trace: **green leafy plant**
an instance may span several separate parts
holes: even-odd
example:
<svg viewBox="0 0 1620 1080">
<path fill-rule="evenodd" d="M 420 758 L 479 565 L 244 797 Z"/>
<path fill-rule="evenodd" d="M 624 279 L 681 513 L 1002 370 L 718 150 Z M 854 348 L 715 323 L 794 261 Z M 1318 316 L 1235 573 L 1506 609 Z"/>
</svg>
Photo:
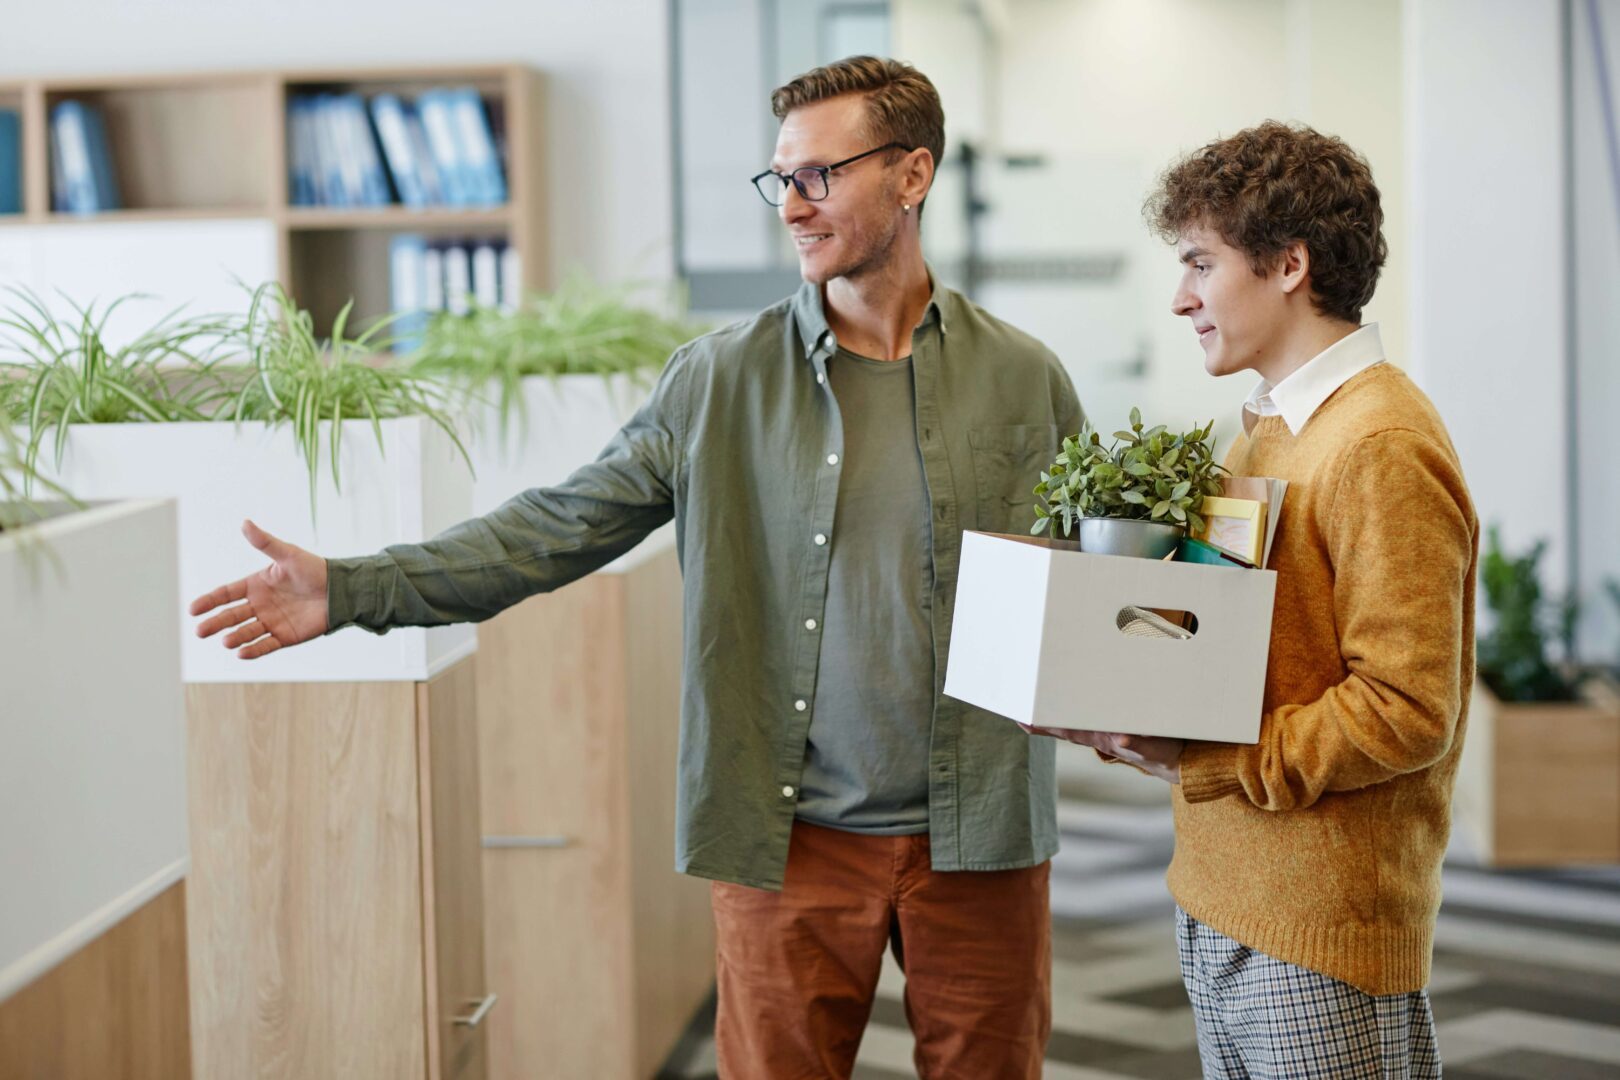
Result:
<svg viewBox="0 0 1620 1080">
<path fill-rule="evenodd" d="M 1554 604 L 1543 597 L 1538 565 L 1547 544 L 1539 540 L 1526 555 L 1512 556 L 1503 551 L 1497 527 L 1488 530 L 1487 550 L 1481 562 L 1480 577 L 1494 625 L 1478 642 L 1477 665 L 1481 677 L 1500 700 L 1520 702 L 1572 701 L 1575 687 L 1548 661 L 1547 645 L 1551 622 L 1568 623 L 1571 606 Z"/>
<path fill-rule="evenodd" d="M 393 319 L 381 319 L 353 338 L 347 333 L 353 302 L 346 303 L 336 318 L 330 338 L 322 340 L 314 332 L 312 314 L 295 305 L 278 283 L 268 283 L 254 290 L 248 312 L 233 335 L 248 363 L 236 371 L 221 369 L 230 384 L 213 419 L 289 423 L 309 474 L 312 519 L 315 513 L 321 421 L 332 421 L 327 442 L 334 485 L 341 491 L 339 460 L 343 419 L 369 419 L 380 449 L 385 444 L 380 420 L 415 415 L 425 416 L 447 434 L 471 469 L 471 460 L 450 417 L 451 391 L 429 375 L 377 359 L 390 342 L 383 334 Z"/>
<path fill-rule="evenodd" d="M 577 275 L 550 294 L 531 294 L 515 312 L 475 307 L 466 315 L 442 313 L 433 318 L 409 363 L 413 371 L 448 378 L 463 391 L 476 397 L 494 388 L 503 439 L 514 416 L 526 432 L 528 419 L 520 384 L 527 377 L 583 374 L 626 375 L 648 383 L 676 349 L 707 329 L 637 301 L 638 286 L 603 287 Z"/>
<path fill-rule="evenodd" d="M 83 510 L 86 505 L 52 481 L 36 475 L 26 463 L 22 447 L 5 417 L 0 414 L 0 534 L 11 533 L 16 539 L 16 550 L 31 574 L 37 573 L 37 559 L 42 552 L 48 556 L 59 575 L 65 571 L 56 551 L 25 527 L 50 517 L 53 508 L 36 500 L 30 492 L 36 483 L 69 507 Z"/>
<path fill-rule="evenodd" d="M 1036 522 L 1031 533 L 1070 534 L 1079 518 L 1103 517 L 1164 522 L 1200 530 L 1205 526 L 1199 512 L 1205 497 L 1222 493 L 1221 477 L 1227 471 L 1214 460 L 1213 423 L 1174 436 L 1162 425 L 1145 430 L 1139 409 L 1133 408 L 1130 415 L 1131 431 L 1115 431 L 1115 442 L 1105 447 L 1099 434 L 1088 423 L 1079 434 L 1065 439 L 1058 457 L 1034 489 Z"/>
<path fill-rule="evenodd" d="M 71 424 L 85 423 L 152 423 L 189 421 L 289 423 L 309 475 L 311 515 L 315 517 L 322 421 L 333 421 L 327 441 L 333 482 L 341 490 L 339 459 L 343 419 L 370 420 L 380 448 L 384 444 L 380 420 L 412 415 L 424 415 L 447 433 L 471 469 L 471 461 L 450 417 L 454 395 L 451 386 L 425 372 L 411 371 L 383 359 L 390 319 L 382 319 L 357 335 L 348 333 L 353 301 L 343 307 L 327 340 L 315 336 L 312 314 L 299 308 L 277 283 L 252 288 L 246 315 L 217 315 L 181 319 L 177 310 L 120 348 L 109 346 L 104 332 L 108 317 L 130 297 L 121 298 L 102 310 L 72 305 L 77 317 L 71 322 L 60 320 L 33 294 L 11 289 L 15 301 L 0 313 L 0 333 L 21 358 L 0 361 L 0 420 L 23 427 L 27 433 L 15 474 L 24 493 L 37 481 L 41 446 L 50 439 L 60 466 Z"/>
<path fill-rule="evenodd" d="M 1620 617 L 1620 579 L 1609 578 L 1604 581 L 1604 591 L 1614 606 L 1616 615 Z M 1616 673 L 1620 673 L 1620 657 L 1617 658 L 1613 668 Z"/>
<path fill-rule="evenodd" d="M 177 309 L 122 347 L 111 347 L 104 336 L 107 319 L 131 296 L 121 298 L 98 312 L 94 304 L 83 307 L 68 301 L 77 318 L 61 321 L 30 291 L 9 288 L 12 300 L 0 313 L 0 335 L 20 359 L 0 360 L 0 414 L 7 422 L 26 426 L 21 475 L 25 492 L 37 478 L 39 453 L 48 437 L 54 442 L 56 464 L 60 465 L 70 424 L 207 420 L 210 403 L 217 398 L 217 381 L 212 375 L 231 334 L 231 324 L 225 317 L 180 318 Z"/>
</svg>

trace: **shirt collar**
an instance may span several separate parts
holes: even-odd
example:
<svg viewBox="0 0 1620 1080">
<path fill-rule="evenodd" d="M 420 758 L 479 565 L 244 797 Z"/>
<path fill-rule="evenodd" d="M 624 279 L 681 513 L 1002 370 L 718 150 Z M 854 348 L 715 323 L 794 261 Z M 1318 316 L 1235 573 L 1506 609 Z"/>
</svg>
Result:
<svg viewBox="0 0 1620 1080">
<path fill-rule="evenodd" d="M 792 311 L 806 356 L 817 356 L 818 346 L 826 345 L 821 351 L 823 355 L 830 355 L 836 347 L 836 342 L 825 317 L 821 286 L 804 281 L 792 300 Z M 942 336 L 949 333 L 949 310 L 955 295 L 941 284 L 937 276 L 929 266 L 928 271 L 931 288 L 930 301 L 918 326 L 925 326 L 932 320 L 937 321 Z"/>
<path fill-rule="evenodd" d="M 1385 360 L 1378 323 L 1363 326 L 1327 348 L 1275 385 L 1262 378 L 1245 403 L 1243 420 L 1245 431 L 1251 431 L 1256 417 L 1275 413 L 1281 415 L 1293 435 L 1297 436 L 1317 410 L 1342 386 L 1361 372 Z"/>
</svg>

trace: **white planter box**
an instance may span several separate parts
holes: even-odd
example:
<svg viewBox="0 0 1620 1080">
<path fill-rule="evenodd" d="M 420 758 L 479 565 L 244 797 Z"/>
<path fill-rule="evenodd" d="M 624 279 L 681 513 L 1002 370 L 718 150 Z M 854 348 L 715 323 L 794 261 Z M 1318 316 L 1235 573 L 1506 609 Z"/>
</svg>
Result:
<svg viewBox="0 0 1620 1080">
<path fill-rule="evenodd" d="M 605 446 L 648 397 L 655 374 L 649 372 L 643 385 L 625 376 L 572 375 L 555 378 L 541 376 L 522 379 L 521 392 L 528 413 L 526 430 L 514 414 L 506 438 L 501 437 L 498 407 L 491 405 L 479 414 L 467 444 L 477 472 L 473 498 L 473 513 L 483 515 L 526 489 L 554 485 L 567 478 L 576 468 L 595 460 Z M 494 397 L 499 391 L 492 385 L 482 392 Z"/>
<path fill-rule="evenodd" d="M 323 423 L 315 522 L 311 521 L 309 474 L 287 425 L 204 423 L 73 425 L 61 469 L 46 446 L 39 466 L 80 499 L 175 497 L 179 503 L 180 577 L 174 605 L 180 613 L 181 668 L 186 682 L 422 681 L 475 649 L 475 627 L 397 628 L 382 637 L 353 628 L 248 662 L 222 646 L 225 632 L 205 640 L 195 636 L 198 620 L 185 612 L 193 598 L 263 568 L 268 561 L 241 536 L 240 523 L 248 517 L 273 535 L 326 557 L 374 554 L 389 544 L 421 541 L 472 515 L 472 479 L 449 439 L 428 419 L 414 417 L 381 421 L 385 451 L 381 453 L 369 421 L 344 421 L 340 455 L 341 494 L 334 488 L 329 461 L 329 423 Z"/>
<path fill-rule="evenodd" d="M 1083 553 L 1075 543 L 968 531 L 964 534 L 945 687 L 945 694 L 1021 722 L 1037 726 L 1252 743 L 1259 739 L 1276 578 L 1275 572 Z M 1198 633 L 1186 640 L 1132 637 L 1120 631 L 1115 620 L 1126 606 L 1191 612 L 1198 617 Z"/>
<path fill-rule="evenodd" d="M 33 549 L 19 551 L 19 534 L 0 533 L 0 913 L 0 1001 L 20 990 L 182 878 L 188 869 L 185 704 L 180 678 L 176 509 L 172 501 L 139 501 L 95 507 L 27 527 Z"/>
</svg>

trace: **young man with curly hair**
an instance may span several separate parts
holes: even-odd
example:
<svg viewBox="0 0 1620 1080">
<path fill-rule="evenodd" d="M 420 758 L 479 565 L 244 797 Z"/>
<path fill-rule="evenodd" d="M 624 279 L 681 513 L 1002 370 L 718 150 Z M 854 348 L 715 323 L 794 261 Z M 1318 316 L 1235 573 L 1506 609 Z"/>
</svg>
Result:
<svg viewBox="0 0 1620 1080">
<path fill-rule="evenodd" d="M 1269 566 L 1279 575 L 1259 744 L 1237 745 L 1094 733 L 1071 733 L 1081 742 L 1172 783 L 1177 842 L 1168 881 L 1178 906 L 1178 943 L 1206 1077 L 1432 1077 L 1441 1072 L 1426 992 L 1453 789 L 1473 676 L 1478 525 L 1453 444 L 1429 399 L 1385 357 L 1377 325 L 1360 325 L 1386 255 L 1379 196 L 1366 161 L 1337 138 L 1270 121 L 1199 149 L 1167 170 L 1146 206 L 1152 227 L 1176 246 L 1185 268 L 1171 308 L 1192 323 L 1212 376 L 1254 371 L 1261 379 L 1243 408 L 1243 429 L 1226 462 L 1234 474 L 1288 480 Z"/>
</svg>

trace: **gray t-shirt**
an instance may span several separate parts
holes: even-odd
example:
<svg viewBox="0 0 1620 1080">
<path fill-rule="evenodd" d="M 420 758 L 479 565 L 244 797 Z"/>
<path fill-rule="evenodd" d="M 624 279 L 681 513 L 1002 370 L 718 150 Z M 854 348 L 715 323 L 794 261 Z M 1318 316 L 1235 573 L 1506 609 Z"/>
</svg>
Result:
<svg viewBox="0 0 1620 1080">
<path fill-rule="evenodd" d="M 893 835 L 928 832 L 928 769 L 935 677 L 930 605 L 933 569 L 930 506 L 916 431 L 912 361 L 874 361 L 840 349 L 828 362 L 828 375 L 843 419 L 844 445 L 821 639 L 820 687 L 810 724 L 796 817 L 812 823 L 862 833 Z"/>
</svg>

